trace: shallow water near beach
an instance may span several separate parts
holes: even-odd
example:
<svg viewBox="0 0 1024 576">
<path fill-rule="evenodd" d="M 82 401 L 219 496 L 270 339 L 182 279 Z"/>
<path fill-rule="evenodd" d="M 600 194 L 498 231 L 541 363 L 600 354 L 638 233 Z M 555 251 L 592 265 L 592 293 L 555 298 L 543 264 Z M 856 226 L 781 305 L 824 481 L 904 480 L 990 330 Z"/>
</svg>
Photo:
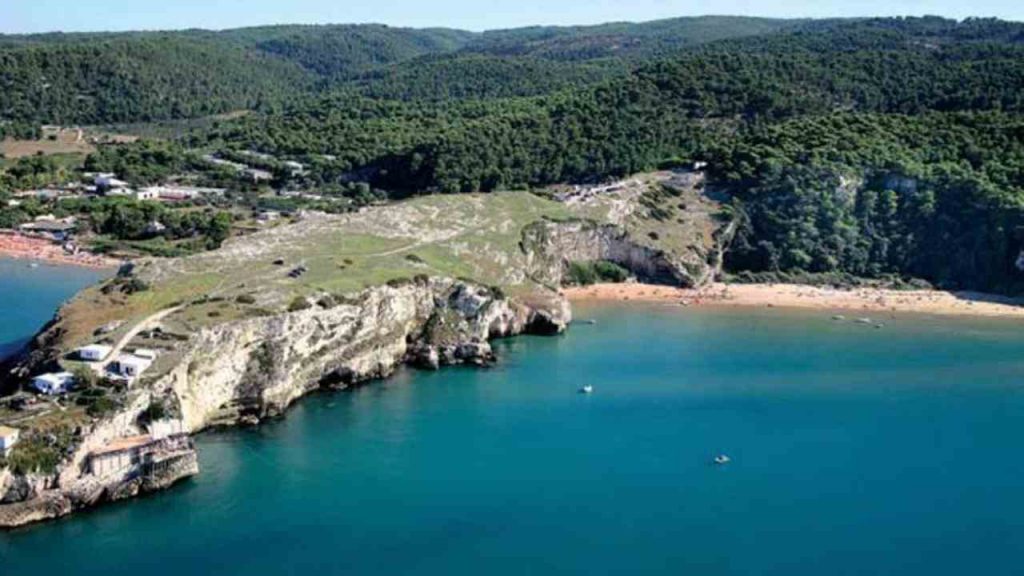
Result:
<svg viewBox="0 0 1024 576">
<path fill-rule="evenodd" d="M 501 364 L 490 370 L 401 371 L 396 377 L 349 392 L 319 394 L 299 402 L 286 418 L 256 429 L 204 434 L 199 438 L 203 474 L 164 493 L 0 535 L 0 566 L 9 574 L 585 574 L 960 575 L 983 567 L 986 574 L 1019 574 L 1024 531 L 1024 336 L 1020 322 L 910 317 L 885 318 L 886 329 L 829 320 L 830 314 L 755 310 L 705 310 L 636 305 L 577 308 L 577 317 L 597 319 L 595 325 L 577 324 L 562 338 L 524 337 L 498 343 Z M 723 467 L 710 463 L 721 452 L 733 459 Z M 584 383 L 595 387 L 591 396 L 576 393 Z"/>
<path fill-rule="evenodd" d="M 111 275 L 113 272 L 72 266 L 55 266 L 38 262 L 34 268 L 31 261 L 0 257 L 0 359 L 14 353 L 50 319 L 59 305 L 81 289 Z"/>
</svg>

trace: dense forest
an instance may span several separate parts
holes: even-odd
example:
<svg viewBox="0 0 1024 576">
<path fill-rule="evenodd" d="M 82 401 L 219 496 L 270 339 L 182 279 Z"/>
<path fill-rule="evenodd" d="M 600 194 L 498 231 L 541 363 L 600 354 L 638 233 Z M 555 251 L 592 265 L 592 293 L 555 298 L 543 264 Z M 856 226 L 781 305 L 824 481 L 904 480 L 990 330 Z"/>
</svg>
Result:
<svg viewBox="0 0 1024 576">
<path fill-rule="evenodd" d="M 367 74 L 400 79 L 411 69 L 393 71 L 389 68 L 425 58 L 441 81 L 440 93 L 475 95 L 482 90 L 465 84 L 459 69 L 480 68 L 481 56 L 506 67 L 499 82 L 534 86 L 534 92 L 584 83 L 596 77 L 593 70 L 576 71 L 572 63 L 611 58 L 635 60 L 714 40 L 771 32 L 791 26 L 796 22 L 738 17 L 679 18 L 645 24 L 511 30 L 482 33 L 445 29 L 420 30 L 379 25 L 272 26 L 215 32 L 199 31 L 67 34 L 58 33 L 23 36 L 0 35 L 0 119 L 53 124 L 98 124 L 198 117 L 244 109 L 267 110 L 313 95 L 355 84 L 365 86 Z M 548 68 L 537 62 L 521 67 L 506 60 L 528 54 L 538 61 L 561 61 L 564 66 Z M 570 76 L 569 82 L 533 79 L 538 69 Z M 428 58 L 453 54 L 450 71 L 430 64 Z M 490 93 L 522 95 L 524 90 L 498 87 L 492 79 Z M 431 90 L 420 85 L 412 94 Z M 456 85 L 445 89 L 445 81 Z"/>
<path fill-rule="evenodd" d="M 563 182 L 593 182 L 662 167 L 708 161 L 708 185 L 728 194 L 741 227 L 725 262 L 731 273 L 917 278 L 946 287 L 1022 292 L 1024 275 L 1015 267 L 1024 236 L 1024 24 L 988 19 L 919 18 L 795 21 L 715 17 L 574 28 L 533 28 L 476 34 L 449 30 L 405 30 L 378 26 L 276 27 L 217 32 L 0 39 L 0 57 L 16 64 L 0 71 L 3 83 L 54 91 L 49 105 L 35 107 L 22 89 L 0 95 L 4 117 L 11 121 L 55 119 L 82 121 L 191 116 L 244 107 L 256 112 L 216 123 L 168 143 L 109 147 L 89 159 L 89 166 L 122 172 L 135 181 L 155 181 L 194 162 L 196 149 L 230 154 L 244 149 L 301 161 L 309 168 L 295 185 L 315 189 L 388 191 L 390 196 L 528 188 Z M 127 71 L 103 85 L 65 85 L 55 79 L 78 76 L 72 65 L 55 76 L 54 61 L 31 52 L 109 50 L 135 42 L 153 46 L 172 40 L 188 47 L 145 57 L 146 66 L 128 65 L 130 49 L 104 66 Z M 94 106 L 108 87 L 111 95 L 176 79 L 207 50 L 225 50 L 217 83 L 200 73 L 154 100 L 129 95 L 116 106 Z M 166 76 L 147 65 L 169 58 Z M 243 89 L 232 78 L 249 78 Z"/>
</svg>

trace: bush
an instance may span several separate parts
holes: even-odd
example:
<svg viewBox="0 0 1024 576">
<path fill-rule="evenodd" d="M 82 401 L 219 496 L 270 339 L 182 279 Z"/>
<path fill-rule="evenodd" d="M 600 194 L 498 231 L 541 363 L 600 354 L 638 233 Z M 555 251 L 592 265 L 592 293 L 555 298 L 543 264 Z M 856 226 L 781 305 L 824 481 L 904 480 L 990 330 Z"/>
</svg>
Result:
<svg viewBox="0 0 1024 576">
<path fill-rule="evenodd" d="M 288 307 L 288 312 L 295 312 L 308 309 L 312 306 L 309 301 L 305 297 L 299 296 L 294 298 Z"/>
<path fill-rule="evenodd" d="M 6 461 L 7 466 L 16 474 L 41 473 L 53 473 L 74 440 L 74 435 L 71 429 L 67 427 L 59 427 L 44 434 L 39 432 L 30 433 L 22 436 L 19 442 L 8 455 Z"/>
<path fill-rule="evenodd" d="M 585 286 L 600 282 L 607 282 L 618 283 L 629 279 L 629 271 L 616 264 L 608 261 L 588 262 L 577 262 L 570 262 L 566 280 L 566 284 Z"/>
<path fill-rule="evenodd" d="M 123 285 L 123 290 L 126 294 L 130 294 L 147 291 L 149 290 L 149 285 L 145 282 L 137 278 L 132 278 Z"/>
<path fill-rule="evenodd" d="M 101 418 L 115 411 L 119 406 L 118 402 L 108 397 L 105 396 L 94 399 L 86 408 L 86 413 L 90 416 L 97 418 Z"/>
<path fill-rule="evenodd" d="M 606 282 L 620 283 L 626 281 L 629 277 L 629 272 L 620 266 L 612 262 L 604 261 L 600 261 L 593 264 L 595 273 L 601 281 Z"/>
<path fill-rule="evenodd" d="M 139 416 L 139 422 L 142 424 L 146 424 L 163 419 L 168 415 L 168 411 L 163 401 L 154 399 L 150 404 Z"/>
<path fill-rule="evenodd" d="M 92 389 L 96 386 L 98 379 L 97 375 L 91 368 L 84 366 L 79 366 L 73 370 L 74 382 L 75 389 L 85 390 L 87 391 Z"/>
<path fill-rule="evenodd" d="M 251 295 L 245 294 L 237 297 L 236 302 L 240 304 L 244 304 L 251 305 L 256 303 L 256 298 Z"/>
</svg>

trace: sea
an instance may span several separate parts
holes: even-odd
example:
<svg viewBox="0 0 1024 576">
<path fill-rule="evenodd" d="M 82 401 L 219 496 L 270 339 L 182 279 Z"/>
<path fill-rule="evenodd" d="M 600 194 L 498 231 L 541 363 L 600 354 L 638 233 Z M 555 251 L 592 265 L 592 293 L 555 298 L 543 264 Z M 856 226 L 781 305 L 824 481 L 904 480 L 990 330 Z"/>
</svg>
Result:
<svg viewBox="0 0 1024 576">
<path fill-rule="evenodd" d="M 1020 322 L 896 315 L 877 318 L 885 328 L 834 320 L 825 312 L 688 308 L 635 304 L 576 307 L 579 323 L 559 337 L 520 337 L 496 343 L 501 362 L 489 369 L 400 370 L 394 377 L 349 391 L 318 393 L 298 402 L 284 418 L 256 428 L 203 433 L 198 439 L 202 474 L 162 493 L 106 506 L 65 519 L 0 534 L 0 569 L 4 574 L 163 575 L 199 574 L 286 575 L 578 575 L 611 574 L 702 575 L 1007 575 L 1024 573 L 1024 331 Z"/>
<path fill-rule="evenodd" d="M 113 274 L 113 271 L 70 266 L 57 266 L 26 260 L 0 257 L 0 359 L 15 353 L 48 321 L 53 317 L 59 305 L 83 288 Z"/>
</svg>

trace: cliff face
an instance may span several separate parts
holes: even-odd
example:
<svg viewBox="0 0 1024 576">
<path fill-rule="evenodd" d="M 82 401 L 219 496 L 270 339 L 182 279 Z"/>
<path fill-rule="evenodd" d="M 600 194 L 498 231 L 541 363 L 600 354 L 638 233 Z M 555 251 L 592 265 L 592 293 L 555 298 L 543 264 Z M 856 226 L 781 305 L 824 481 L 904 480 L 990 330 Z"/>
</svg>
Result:
<svg viewBox="0 0 1024 576">
<path fill-rule="evenodd" d="M 722 243 L 707 246 L 693 245 L 687 252 L 674 253 L 645 245 L 633 237 L 620 226 L 596 223 L 587 220 L 564 222 L 541 221 L 525 228 L 522 241 L 523 251 L 527 254 L 529 271 L 532 278 L 548 285 L 560 285 L 570 262 L 603 260 L 616 263 L 646 282 L 676 286 L 695 287 L 710 282 L 721 269 Z M 732 237 L 732 224 L 722 229 L 722 238 Z"/>
<path fill-rule="evenodd" d="M 320 307 L 282 315 L 252 319 L 200 331 L 192 338 L 183 357 L 174 370 L 155 384 L 154 390 L 178 400 L 185 429 L 193 432 L 213 424 L 230 423 L 280 414 L 292 401 L 321 386 L 342 387 L 370 379 L 388 376 L 402 361 L 422 362 L 423 358 L 438 357 L 436 365 L 485 361 L 492 355 L 488 339 L 514 335 L 529 331 L 545 331 L 550 323 L 559 332 L 568 322 L 570 314 L 567 304 L 554 296 L 546 308 L 531 308 L 494 294 L 489 289 L 449 280 L 427 280 L 396 287 L 387 286 L 371 289 L 348 301 L 326 309 Z"/>
<path fill-rule="evenodd" d="M 192 441 L 179 435 L 139 450 L 138 460 L 99 475 L 92 464 L 95 453 L 119 439 L 167 428 L 176 433 L 193 433 L 210 426 L 257 422 L 261 418 L 281 414 L 289 404 L 312 390 L 327 386 L 341 388 L 390 374 L 402 361 L 433 368 L 446 364 L 489 362 L 493 357 L 488 340 L 527 332 L 558 333 L 570 322 L 569 304 L 555 294 L 531 306 L 509 299 L 494 290 L 452 280 L 424 279 L 370 289 L 344 302 L 273 316 L 247 319 L 202 329 L 180 345 L 173 368 L 144 389 L 135 390 L 122 410 L 83 431 L 71 455 L 51 474 L 15 474 L 8 470 L 0 470 L 0 526 L 14 526 L 64 515 L 81 508 L 162 488 L 199 471 Z M 170 416 L 158 426 L 140 424 L 142 414 L 156 401 L 168 407 Z"/>
</svg>

